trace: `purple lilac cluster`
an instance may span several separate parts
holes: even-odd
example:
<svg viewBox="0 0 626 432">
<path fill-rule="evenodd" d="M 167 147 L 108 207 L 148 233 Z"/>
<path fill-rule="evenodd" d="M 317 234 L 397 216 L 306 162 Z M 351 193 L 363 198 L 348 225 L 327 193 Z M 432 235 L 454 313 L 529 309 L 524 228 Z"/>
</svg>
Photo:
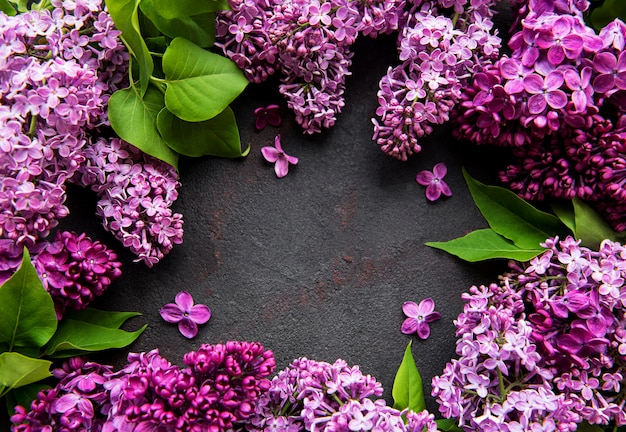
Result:
<svg viewBox="0 0 626 432">
<path fill-rule="evenodd" d="M 421 150 L 420 139 L 432 132 L 434 126 L 448 121 L 452 110 L 462 97 L 463 89 L 475 71 L 481 69 L 483 64 L 498 56 L 501 40 L 496 36 L 491 19 L 496 0 L 454 1 L 445 0 L 433 1 L 414 0 L 412 9 L 403 18 L 398 39 L 399 65 L 388 69 L 387 73 L 380 81 L 376 114 L 380 119 L 374 118 L 374 139 L 383 152 L 403 161 Z"/>
<path fill-rule="evenodd" d="M 345 78 L 350 74 L 352 52 L 350 48 L 360 33 L 372 37 L 396 30 L 404 12 L 405 0 L 374 0 L 370 1 L 334 0 L 298 0 L 287 2 L 280 0 L 228 0 L 231 10 L 219 13 L 216 26 L 217 40 L 216 45 L 243 70 L 250 81 L 260 83 L 278 71 L 282 76 L 279 91 L 285 96 L 299 123 L 306 133 L 312 134 L 332 126 L 344 105 Z"/>
<path fill-rule="evenodd" d="M 125 85 L 128 54 L 101 0 L 52 0 L 50 10 L 32 11 L 14 16 L 0 15 L 0 152 L 0 255 L 12 262 L 6 265 L 0 264 L 0 272 L 14 267 L 15 251 L 34 247 L 36 243 L 47 237 L 69 211 L 65 204 L 66 182 L 71 181 L 93 189 L 100 194 L 98 213 L 103 218 L 105 226 L 150 267 L 169 252 L 174 244 L 182 243 L 182 215 L 173 213 L 170 207 L 177 196 L 178 176 L 174 169 L 150 157 L 143 157 L 137 150 L 115 138 L 108 141 L 104 138 L 108 121 L 106 109 L 109 95 Z"/>
<path fill-rule="evenodd" d="M 365 430 L 388 431 L 420 431 L 425 430 L 432 432 L 437 430 L 433 415 L 425 411 L 420 413 L 402 412 L 390 407 L 381 399 L 371 400 L 372 396 L 380 396 L 383 390 L 381 384 L 369 375 L 364 375 L 357 366 L 350 367 L 344 360 L 338 360 L 333 364 L 300 358 L 293 361 L 290 366 L 278 373 L 271 383 L 271 387 L 260 397 L 247 429 L 253 431 L 270 431 L 277 430 L 298 432 L 306 430 L 344 432 Z M 406 414 L 408 422 L 406 426 L 401 414 Z"/>
<path fill-rule="evenodd" d="M 626 180 L 624 168 L 625 158 L 626 118 L 624 114 L 624 98 L 626 87 L 626 25 L 618 19 L 610 23 L 598 33 L 584 23 L 583 16 L 589 5 L 587 0 L 532 0 L 514 2 L 519 9 L 519 19 L 509 43 L 512 52 L 477 73 L 467 87 L 455 115 L 457 136 L 477 143 L 511 147 L 516 161 L 500 174 L 501 180 L 526 200 L 578 197 L 592 203 L 618 231 L 626 230 L 626 195 L 622 191 Z"/>
<path fill-rule="evenodd" d="M 106 418 L 105 413 L 109 406 L 109 395 L 104 386 L 112 372 L 112 367 L 105 366 L 76 357 L 65 362 L 62 367 L 53 371 L 53 376 L 59 380 L 58 384 L 53 388 L 40 391 L 28 411 L 23 406 L 16 406 L 15 413 L 11 418 L 13 432 L 63 432 L 86 431 L 98 432 L 102 430 Z"/>
<path fill-rule="evenodd" d="M 455 322 L 458 337 L 456 350 L 459 358 L 448 363 L 441 375 L 433 378 L 433 392 L 445 417 L 457 418 L 461 426 L 480 431 L 496 430 L 514 432 L 532 430 L 574 431 L 583 419 L 592 424 L 626 426 L 626 395 L 624 385 L 626 374 L 626 288 L 623 283 L 626 276 L 626 249 L 620 244 L 605 239 L 597 252 L 581 246 L 569 236 L 561 242 L 558 238 L 549 239 L 543 244 L 547 251 L 524 265 L 511 263 L 511 271 L 503 276 L 499 284 L 471 288 L 469 293 L 462 295 L 466 306 Z"/>
<path fill-rule="evenodd" d="M 172 249 L 173 245 L 182 243 L 183 235 L 183 220 L 181 214 L 173 212 L 171 207 L 178 196 L 178 174 L 172 166 L 141 152 L 136 148 L 117 138 L 107 139 L 99 137 L 84 147 L 82 153 L 86 159 L 72 180 L 93 190 L 98 194 L 97 214 L 102 218 L 104 227 L 113 234 L 142 261 L 150 267 L 157 263 Z"/>
<path fill-rule="evenodd" d="M 60 321 L 67 309 L 76 310 L 85 309 L 94 299 L 102 294 L 109 286 L 113 280 L 121 276 L 121 262 L 117 261 L 117 254 L 98 241 L 93 240 L 85 235 L 66 231 L 57 231 L 53 239 L 40 242 L 29 250 L 33 264 L 45 288 L 50 294 L 53 300 L 57 316 Z M 4 282 L 15 272 L 22 260 L 23 249 L 13 245 L 2 252 L 5 259 L 0 266 L 0 283 Z"/>
<path fill-rule="evenodd" d="M 215 432 L 231 430 L 247 422 L 259 398 L 270 386 L 269 376 L 275 368 L 273 353 L 257 343 L 231 341 L 224 344 L 202 346 L 196 351 L 186 354 L 184 360 L 187 367 L 180 368 L 161 356 L 157 350 L 129 355 L 127 365 L 116 373 L 110 367 L 72 360 L 54 375 L 62 379 L 55 388 L 40 392 L 29 411 L 18 406 L 12 419 L 14 431 L 63 431 L 86 430 L 98 432 L 153 430 L 174 432 L 207 431 Z"/>
<path fill-rule="evenodd" d="M 106 123 L 106 107 L 109 95 L 123 79 L 127 63 L 127 53 L 118 38 L 120 32 L 114 29 L 112 19 L 102 10 L 101 1 L 69 1 L 51 0 L 52 10 L 34 11 L 14 16 L 0 15 L 0 238 L 20 246 L 32 247 L 39 239 L 46 237 L 68 211 L 65 205 L 65 183 L 85 160 L 81 150 L 87 141 L 86 131 Z"/>
</svg>

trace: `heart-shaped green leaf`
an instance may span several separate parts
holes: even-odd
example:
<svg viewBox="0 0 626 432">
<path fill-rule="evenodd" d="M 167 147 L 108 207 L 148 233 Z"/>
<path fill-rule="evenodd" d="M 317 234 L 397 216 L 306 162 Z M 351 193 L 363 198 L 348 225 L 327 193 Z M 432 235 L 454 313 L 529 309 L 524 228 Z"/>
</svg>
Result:
<svg viewBox="0 0 626 432">
<path fill-rule="evenodd" d="M 572 234 L 576 232 L 576 227 L 574 209 L 571 201 L 556 201 L 551 203 L 551 207 L 556 216 L 560 219 L 563 224 L 572 232 Z"/>
<path fill-rule="evenodd" d="M 222 10 L 229 10 L 230 8 L 227 0 L 178 0 L 174 1 L 168 0 L 153 0 L 155 11 L 164 18 L 169 19 L 184 17 L 190 17 L 199 14 L 209 12 L 214 12 Z"/>
<path fill-rule="evenodd" d="M 142 0 L 140 7 L 141 11 L 153 24 L 159 31 L 171 38 L 182 37 L 203 48 L 209 47 L 213 45 L 215 37 L 215 22 L 216 16 L 214 12 L 206 12 L 191 16 L 186 15 L 173 18 L 165 18 L 156 11 L 152 0 Z M 168 4 L 176 4 L 179 2 L 168 2 Z"/>
<path fill-rule="evenodd" d="M 69 357 L 81 354 L 115 348 L 123 348 L 135 341 L 140 334 L 144 331 L 147 325 L 134 332 L 128 332 L 121 330 L 97 325 L 86 322 L 69 319 L 65 319 L 60 323 L 58 331 L 54 335 L 46 347 L 45 354 L 55 358 L 62 358 Z"/>
<path fill-rule="evenodd" d="M 464 176 L 475 203 L 487 221 L 490 227 L 497 233 L 512 241 L 519 248 L 532 250 L 540 248 L 540 244 L 548 238 L 566 233 L 566 228 L 556 216 L 537 209 L 508 189 L 495 186 L 487 186 L 473 178 L 463 169 Z"/>
<path fill-rule="evenodd" d="M 234 62 L 222 56 L 203 49 L 189 41 L 180 37 L 173 40 L 163 56 L 163 70 L 166 76 L 167 88 L 165 92 L 165 104 L 172 113 L 179 118 L 189 122 L 198 122 L 210 119 L 218 115 L 244 90 L 248 83 L 243 73 Z"/>
<path fill-rule="evenodd" d="M 408 342 L 403 358 L 395 377 L 392 390 L 392 394 L 394 401 L 393 407 L 400 410 L 407 408 L 412 411 L 417 412 L 423 411 L 426 408 L 421 375 L 420 375 L 414 360 L 411 349 L 412 341 Z"/>
<path fill-rule="evenodd" d="M 462 429 L 458 426 L 456 421 L 453 419 L 438 419 L 434 421 L 436 422 L 438 431 L 449 432 L 463 432 L 463 429 Z"/>
<path fill-rule="evenodd" d="M 109 98 L 109 119 L 112 127 L 121 138 L 148 154 L 176 167 L 178 162 L 178 155 L 169 148 L 157 130 L 156 121 L 158 113 L 164 106 L 163 94 L 153 86 L 149 86 L 143 98 L 133 87 L 117 91 Z"/>
<path fill-rule="evenodd" d="M 228 106 L 224 111 L 212 119 L 201 122 L 187 122 L 178 118 L 165 108 L 159 113 L 157 121 L 159 132 L 170 147 L 177 152 L 184 155 L 194 157 L 209 155 L 232 158 L 245 156 L 250 152 L 250 147 L 242 151 L 239 133 L 233 111 Z"/>
<path fill-rule="evenodd" d="M 545 250 L 538 245 L 536 248 L 526 249 L 522 249 L 511 242 L 491 229 L 474 230 L 465 236 L 445 242 L 427 242 L 426 245 L 435 248 L 443 250 L 462 259 L 470 262 L 474 262 L 497 258 L 513 259 L 520 261 L 527 261 L 543 252 Z"/>
<path fill-rule="evenodd" d="M 154 67 L 153 60 L 142 36 L 138 18 L 139 0 L 105 0 L 107 9 L 117 29 L 122 32 L 121 37 L 127 47 L 139 66 L 139 93 L 142 97 L 147 90 Z"/>
<path fill-rule="evenodd" d="M 57 319 L 52 299 L 44 287 L 32 263 L 27 249 L 25 248 L 21 264 L 15 273 L 0 286 L 0 343 L 7 343 L 9 351 L 13 351 L 14 347 L 42 347 L 51 338 L 57 327 Z"/>
<path fill-rule="evenodd" d="M 49 369 L 52 362 L 45 360 L 31 358 L 18 353 L 10 352 L 5 352 L 0 354 L 0 387 L 4 389 L 0 391 L 0 397 L 10 390 L 16 388 L 37 382 L 51 376 Z"/>
</svg>

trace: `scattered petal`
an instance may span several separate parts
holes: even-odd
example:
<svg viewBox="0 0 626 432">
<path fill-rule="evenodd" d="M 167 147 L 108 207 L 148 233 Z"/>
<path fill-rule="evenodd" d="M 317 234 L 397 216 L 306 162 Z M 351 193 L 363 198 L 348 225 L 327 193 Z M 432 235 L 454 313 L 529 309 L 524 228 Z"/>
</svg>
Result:
<svg viewBox="0 0 626 432">
<path fill-rule="evenodd" d="M 437 200 L 442 194 L 446 196 L 452 196 L 452 192 L 447 184 L 443 179 L 447 173 L 447 168 L 445 163 L 437 163 L 434 167 L 432 172 L 425 170 L 417 174 L 416 179 L 417 183 L 426 187 L 426 196 L 428 200 L 433 201 Z"/>
<path fill-rule="evenodd" d="M 403 304 L 403 312 L 407 317 L 404 321 L 401 327 L 402 333 L 409 334 L 417 333 L 418 337 L 422 339 L 427 339 L 430 334 L 430 330 L 429 323 L 441 318 L 441 314 L 435 311 L 435 304 L 432 298 L 426 298 L 419 303 L 419 305 L 412 301 L 408 301 Z"/>
<path fill-rule="evenodd" d="M 265 128 L 268 124 L 274 127 L 280 126 L 282 122 L 279 112 L 280 108 L 278 105 L 272 104 L 265 107 L 260 107 L 255 109 L 254 112 L 256 119 L 255 125 L 257 130 L 261 130 Z"/>
<path fill-rule="evenodd" d="M 277 135 L 275 139 L 275 147 L 267 146 L 262 148 L 261 153 L 266 160 L 271 163 L 275 163 L 275 172 L 278 178 L 284 178 L 288 173 L 290 164 L 295 166 L 298 162 L 298 158 L 288 155 L 283 151 L 280 139 L 280 135 Z"/>
<path fill-rule="evenodd" d="M 210 320 L 211 312 L 207 305 L 201 304 L 194 305 L 193 297 L 187 292 L 183 290 L 176 295 L 175 299 L 175 303 L 169 303 L 161 307 L 160 314 L 165 321 L 172 323 L 178 323 L 178 328 L 182 335 L 190 339 L 197 335 L 198 329 L 198 324 L 204 324 Z"/>
</svg>

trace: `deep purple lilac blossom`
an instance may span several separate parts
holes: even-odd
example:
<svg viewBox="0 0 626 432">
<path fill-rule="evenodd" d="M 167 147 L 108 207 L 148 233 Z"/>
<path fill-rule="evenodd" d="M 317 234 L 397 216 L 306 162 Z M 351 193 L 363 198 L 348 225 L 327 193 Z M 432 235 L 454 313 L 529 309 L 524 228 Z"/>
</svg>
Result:
<svg viewBox="0 0 626 432">
<path fill-rule="evenodd" d="M 542 200 L 550 198 L 580 198 L 590 203 L 619 231 L 626 230 L 626 196 L 622 192 L 625 181 L 623 176 L 625 123 L 623 97 L 626 86 L 626 57 L 623 53 L 626 35 L 626 25 L 618 19 L 610 23 L 598 33 L 584 23 L 583 13 L 590 6 L 587 0 L 533 0 L 512 2 L 520 18 L 513 27 L 514 32 L 509 42 L 512 53 L 491 64 L 485 63 L 467 86 L 453 115 L 457 137 L 471 140 L 475 143 L 510 147 L 517 161 L 500 174 L 500 179 L 525 200 Z"/>
<path fill-rule="evenodd" d="M 396 30 L 404 12 L 405 0 L 377 0 L 365 2 L 353 2 L 348 0 L 310 1 L 301 0 L 286 2 L 279 0 L 245 1 L 240 0 L 229 0 L 231 10 L 218 13 L 216 46 L 221 47 L 225 55 L 234 61 L 244 72 L 250 81 L 260 83 L 277 72 L 281 75 L 280 93 L 286 98 L 288 107 L 294 111 L 297 121 L 307 133 L 312 134 L 334 125 L 337 115 L 344 106 L 345 79 L 350 73 L 352 53 L 349 48 L 360 34 L 372 37 Z"/>
<path fill-rule="evenodd" d="M 502 276 L 500 283 L 471 288 L 469 293 L 464 294 L 465 308 L 456 321 L 458 358 L 448 363 L 441 375 L 432 379 L 433 392 L 445 417 L 457 418 L 463 427 L 478 431 L 499 430 L 509 431 L 544 430 L 574 431 L 583 420 L 593 424 L 605 425 L 613 422 L 618 426 L 626 425 L 626 399 L 623 387 L 626 374 L 626 290 L 623 283 L 626 276 L 625 248 L 620 244 L 605 239 L 597 252 L 581 246 L 569 236 L 566 240 L 548 239 L 543 246 L 548 250 L 522 266 L 512 262 L 510 272 Z"/>
<path fill-rule="evenodd" d="M 274 104 L 270 104 L 270 105 L 263 107 L 256 108 L 254 111 L 255 119 L 256 117 L 255 126 L 257 130 L 263 130 L 268 124 L 274 127 L 280 126 L 282 122 L 282 118 L 281 118 L 279 113 L 280 109 L 279 105 Z"/>
<path fill-rule="evenodd" d="M 198 332 L 198 324 L 204 324 L 209 321 L 211 314 L 210 309 L 205 304 L 194 304 L 194 300 L 190 294 L 183 290 L 178 293 L 175 298 L 175 303 L 169 303 L 163 306 L 160 310 L 160 315 L 165 321 L 178 324 L 178 329 L 182 335 L 190 339 L 196 336 Z"/>
<path fill-rule="evenodd" d="M 184 356 L 184 369 L 172 364 L 155 350 L 149 352 L 128 354 L 128 364 L 116 372 L 110 367 L 75 359 L 70 360 L 53 373 L 60 381 L 54 388 L 40 392 L 28 411 L 19 405 L 12 419 L 14 431 L 25 432 L 36 431 L 65 432 L 84 430 L 95 432 L 132 431 L 224 431 L 239 428 L 249 420 L 260 397 L 271 386 L 268 377 L 276 367 L 272 352 L 253 342 L 229 342 L 224 344 L 204 345 Z"/>
</svg>

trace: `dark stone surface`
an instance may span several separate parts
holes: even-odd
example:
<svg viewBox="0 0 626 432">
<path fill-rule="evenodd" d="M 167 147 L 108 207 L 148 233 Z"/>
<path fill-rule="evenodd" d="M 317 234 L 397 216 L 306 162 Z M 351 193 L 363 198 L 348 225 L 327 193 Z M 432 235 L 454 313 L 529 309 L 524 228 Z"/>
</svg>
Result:
<svg viewBox="0 0 626 432">
<path fill-rule="evenodd" d="M 174 363 L 182 364 L 182 355 L 204 343 L 218 343 L 230 340 L 257 340 L 273 351 L 280 369 L 299 356 L 331 362 L 341 357 L 382 381 L 389 404 L 394 375 L 408 341 L 412 339 L 415 358 L 429 394 L 431 377 L 441 372 L 447 361 L 454 356 L 455 338 L 453 321 L 462 309 L 461 293 L 474 284 L 489 284 L 505 267 L 502 261 L 471 265 L 423 244 L 428 241 L 448 240 L 487 226 L 467 191 L 461 172 L 463 164 L 474 177 L 493 183 L 501 155 L 492 148 L 480 148 L 453 140 L 448 124 L 423 141 L 424 150 L 406 164 L 382 154 L 371 138 L 379 79 L 396 57 L 393 37 L 361 41 L 355 47 L 353 75 L 348 78 L 345 109 L 332 129 L 312 137 L 303 135 L 287 108 L 283 108 L 284 125 L 255 132 L 253 108 L 275 102 L 285 106 L 274 82 L 251 87 L 234 103 L 243 142 L 252 146 L 249 157 L 238 160 L 207 158 L 181 161 L 181 188 L 175 210 L 184 214 L 185 241 L 152 270 L 139 263 L 100 227 L 95 211 L 95 196 L 71 187 L 69 203 L 72 213 L 62 227 L 86 232 L 113 247 L 124 261 L 123 274 L 93 306 L 109 310 L 140 311 L 143 315 L 128 322 L 129 330 L 148 324 L 147 330 L 129 349 L 135 352 L 156 348 Z M 189 341 L 159 316 L 159 309 L 184 288 L 199 302 L 207 304 L 214 314 L 195 339 Z M 423 341 L 400 333 L 403 301 L 417 301 L 432 296 L 443 319 L 432 324 L 430 339 Z M 416 173 L 441 161 L 448 165 L 447 181 L 455 195 L 431 204 L 425 199 L 424 188 L 415 182 Z M 301 160 L 285 178 L 277 179 L 270 164 L 261 157 L 260 147 L 271 144 L 280 132 L 284 150 Z M 97 355 L 96 360 L 121 366 L 127 351 Z M 429 397 L 427 407 L 437 413 L 435 402 Z"/>
</svg>

